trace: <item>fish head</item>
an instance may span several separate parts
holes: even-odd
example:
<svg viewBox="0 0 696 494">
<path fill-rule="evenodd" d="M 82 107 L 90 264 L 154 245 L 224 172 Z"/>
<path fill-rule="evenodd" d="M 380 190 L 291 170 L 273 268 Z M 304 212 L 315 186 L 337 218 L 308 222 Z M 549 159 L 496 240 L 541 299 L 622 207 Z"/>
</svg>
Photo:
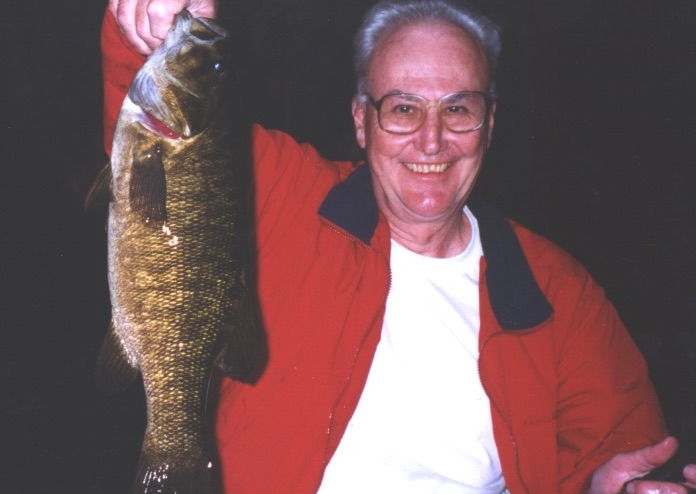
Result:
<svg viewBox="0 0 696 494">
<path fill-rule="evenodd" d="M 145 124 L 152 131 L 170 139 L 193 137 L 205 130 L 223 105 L 222 100 L 234 74 L 231 68 L 231 42 L 226 31 L 212 20 L 203 18 L 194 18 L 185 10 L 177 16 L 162 45 L 155 49 L 134 79 L 128 94 L 131 101 L 141 108 L 148 118 Z"/>
</svg>

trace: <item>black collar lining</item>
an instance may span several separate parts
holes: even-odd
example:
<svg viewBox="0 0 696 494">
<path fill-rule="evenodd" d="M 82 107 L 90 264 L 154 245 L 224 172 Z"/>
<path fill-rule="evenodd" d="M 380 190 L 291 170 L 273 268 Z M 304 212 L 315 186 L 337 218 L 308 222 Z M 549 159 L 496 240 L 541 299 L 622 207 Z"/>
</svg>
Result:
<svg viewBox="0 0 696 494">
<path fill-rule="evenodd" d="M 472 197 L 467 203 L 478 222 L 482 245 L 487 264 L 486 279 L 491 307 L 500 326 L 507 330 L 518 330 L 532 328 L 546 321 L 553 313 L 553 309 L 537 283 L 512 227 L 505 219 L 483 200 Z M 319 209 L 318 214 L 365 243 L 369 244 L 378 224 L 379 214 L 372 187 L 368 164 L 358 167 L 345 181 L 338 184 L 331 189 Z"/>
</svg>

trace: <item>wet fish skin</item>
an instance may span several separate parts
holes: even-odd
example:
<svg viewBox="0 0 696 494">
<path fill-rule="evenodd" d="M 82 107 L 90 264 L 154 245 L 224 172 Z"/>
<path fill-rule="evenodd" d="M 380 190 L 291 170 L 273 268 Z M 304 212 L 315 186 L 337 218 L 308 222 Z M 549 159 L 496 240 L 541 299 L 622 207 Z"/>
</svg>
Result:
<svg viewBox="0 0 696 494">
<path fill-rule="evenodd" d="M 110 393 L 121 389 L 141 371 L 147 402 L 147 424 L 134 492 L 142 494 L 158 493 L 195 494 L 214 492 L 216 484 L 215 457 L 205 426 L 207 388 L 214 365 L 240 380 L 254 383 L 264 368 L 267 357 L 265 337 L 259 318 L 254 292 L 251 202 L 251 174 L 249 160 L 249 127 L 239 113 L 239 95 L 229 63 L 231 47 L 226 32 L 210 20 L 194 19 L 185 11 L 178 16 L 163 45 L 153 52 L 135 78 L 119 115 L 111 158 L 111 201 L 108 224 L 109 250 L 108 257 L 113 325 L 103 345 L 95 375 L 98 385 Z"/>
</svg>

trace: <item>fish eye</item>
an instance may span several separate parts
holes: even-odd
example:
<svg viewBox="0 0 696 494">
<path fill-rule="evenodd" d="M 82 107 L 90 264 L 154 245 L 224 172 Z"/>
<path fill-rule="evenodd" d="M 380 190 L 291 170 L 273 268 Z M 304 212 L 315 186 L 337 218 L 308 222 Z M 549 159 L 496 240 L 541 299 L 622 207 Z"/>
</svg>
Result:
<svg viewBox="0 0 696 494">
<path fill-rule="evenodd" d="M 224 64 L 221 62 L 215 62 L 213 66 L 213 70 L 217 73 L 220 73 L 224 72 L 225 68 L 225 64 Z"/>
</svg>

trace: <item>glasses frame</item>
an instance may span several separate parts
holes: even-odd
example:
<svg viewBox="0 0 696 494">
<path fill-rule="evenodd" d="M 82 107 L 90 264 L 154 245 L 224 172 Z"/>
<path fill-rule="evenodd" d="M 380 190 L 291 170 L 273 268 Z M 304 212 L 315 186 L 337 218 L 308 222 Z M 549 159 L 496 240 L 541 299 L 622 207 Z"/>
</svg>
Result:
<svg viewBox="0 0 696 494">
<path fill-rule="evenodd" d="M 493 99 L 490 93 L 479 91 L 458 91 L 442 96 L 438 101 L 429 100 L 422 96 L 416 94 L 399 92 L 393 93 L 388 93 L 377 100 L 369 94 L 365 93 L 366 98 L 377 111 L 378 119 L 378 123 L 381 129 L 388 133 L 398 135 L 408 135 L 417 132 L 423 125 L 427 116 L 427 110 L 436 106 L 439 120 L 443 126 L 451 132 L 460 134 L 472 132 L 478 130 L 483 127 L 488 118 L 492 104 Z M 443 100 L 458 95 L 468 95 L 475 94 L 483 97 L 486 105 L 485 112 L 481 122 L 474 128 L 461 131 L 451 129 L 444 118 L 442 118 L 441 107 Z M 425 102 L 425 111 L 419 125 L 413 130 L 406 132 L 400 132 L 386 129 L 382 123 L 382 115 L 381 108 L 385 99 L 394 96 L 404 96 Z"/>
</svg>

